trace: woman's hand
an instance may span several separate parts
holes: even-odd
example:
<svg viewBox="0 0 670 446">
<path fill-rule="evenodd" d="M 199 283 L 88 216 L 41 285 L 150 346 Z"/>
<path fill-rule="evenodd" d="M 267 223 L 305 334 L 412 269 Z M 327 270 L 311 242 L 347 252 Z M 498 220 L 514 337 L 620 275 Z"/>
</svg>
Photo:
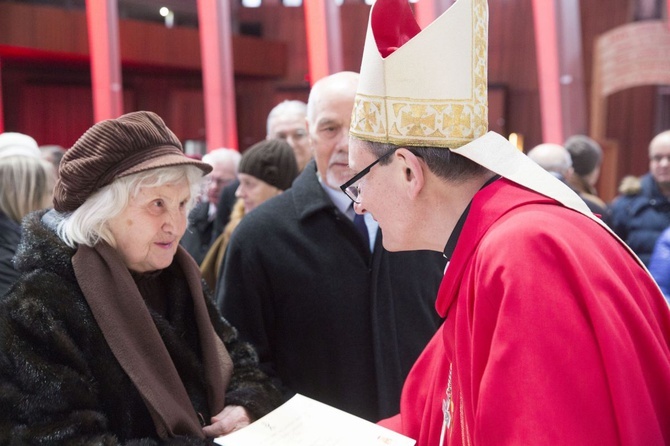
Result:
<svg viewBox="0 0 670 446">
<path fill-rule="evenodd" d="M 211 425 L 203 427 L 203 431 L 206 436 L 213 438 L 229 434 L 250 424 L 251 420 L 246 410 L 240 406 L 227 406 L 219 413 L 211 418 Z"/>
</svg>

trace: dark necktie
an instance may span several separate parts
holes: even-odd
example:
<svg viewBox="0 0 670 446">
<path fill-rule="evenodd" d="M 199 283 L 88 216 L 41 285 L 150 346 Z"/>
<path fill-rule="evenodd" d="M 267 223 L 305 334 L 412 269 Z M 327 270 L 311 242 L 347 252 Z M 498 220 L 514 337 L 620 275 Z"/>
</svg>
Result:
<svg viewBox="0 0 670 446">
<path fill-rule="evenodd" d="M 356 227 L 369 250 L 370 243 L 368 229 L 365 220 L 364 215 L 355 214 L 353 221 L 355 227 Z"/>
</svg>

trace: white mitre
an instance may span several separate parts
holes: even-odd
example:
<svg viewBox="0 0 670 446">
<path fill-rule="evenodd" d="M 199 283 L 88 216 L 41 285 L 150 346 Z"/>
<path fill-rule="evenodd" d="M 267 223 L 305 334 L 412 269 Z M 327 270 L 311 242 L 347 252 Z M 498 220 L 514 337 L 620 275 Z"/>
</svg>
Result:
<svg viewBox="0 0 670 446">
<path fill-rule="evenodd" d="M 603 221 L 592 213 L 581 198 L 564 183 L 532 161 L 505 138 L 494 132 L 488 132 L 487 73 L 488 7 L 486 0 L 457 0 L 449 9 L 423 30 L 417 24 L 407 0 L 377 0 L 371 9 L 350 130 L 351 135 L 359 140 L 391 144 L 396 146 L 433 147 L 449 149 L 514 182 L 555 200 L 567 207 L 583 214 L 600 224 L 624 245 L 633 256 L 637 257 L 611 230 Z"/>
<path fill-rule="evenodd" d="M 444 147 L 455 148 L 467 143 L 486 133 L 488 125 L 487 93 L 487 33 L 488 17 L 486 0 L 459 0 L 427 28 L 422 31 L 417 24 L 407 0 L 376 1 L 371 10 L 360 73 L 360 79 L 352 118 L 351 133 L 360 139 L 402 145 Z"/>
</svg>

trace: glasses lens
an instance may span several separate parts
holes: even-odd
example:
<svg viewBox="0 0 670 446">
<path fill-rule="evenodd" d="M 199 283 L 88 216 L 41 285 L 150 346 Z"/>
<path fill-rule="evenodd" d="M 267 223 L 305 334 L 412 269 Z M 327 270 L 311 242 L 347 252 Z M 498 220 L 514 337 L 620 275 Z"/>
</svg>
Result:
<svg viewBox="0 0 670 446">
<path fill-rule="evenodd" d="M 346 188 L 346 192 L 350 199 L 356 203 L 359 203 L 358 199 L 359 189 L 358 191 L 358 186 L 354 184 Z"/>
</svg>

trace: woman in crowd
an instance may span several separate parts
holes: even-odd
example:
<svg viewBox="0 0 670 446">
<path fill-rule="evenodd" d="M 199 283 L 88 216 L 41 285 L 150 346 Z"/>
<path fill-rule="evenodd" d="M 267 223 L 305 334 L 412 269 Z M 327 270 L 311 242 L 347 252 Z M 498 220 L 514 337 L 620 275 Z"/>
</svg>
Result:
<svg viewBox="0 0 670 446">
<path fill-rule="evenodd" d="M 16 133 L 4 133 L 0 139 L 0 295 L 5 294 L 18 277 L 20 273 L 14 268 L 13 258 L 20 240 L 21 232 L 20 224 L 23 217 L 32 211 L 45 208 L 51 205 L 54 174 L 52 166 L 39 158 L 39 153 L 36 142 L 28 136 Z"/>
<path fill-rule="evenodd" d="M 297 163 L 293 149 L 285 140 L 275 139 L 260 141 L 245 151 L 238 166 L 238 173 L 239 185 L 236 192 L 237 200 L 231 213 L 230 219 L 223 232 L 216 240 L 208 252 L 201 266 L 203 277 L 213 291 L 215 288 L 225 251 L 232 233 L 245 215 L 267 200 L 279 194 L 290 187 L 293 181 L 299 173 Z"/>
<path fill-rule="evenodd" d="M 178 243 L 185 230 L 190 204 L 210 166 L 186 157 L 179 141 L 158 116 L 149 112 L 136 112 L 96 124 L 87 131 L 64 156 L 54 194 L 53 211 L 32 213 L 24 220 L 23 237 L 15 258 L 22 275 L 0 304 L 0 444 L 18 444 L 191 445 L 212 444 L 212 438 L 239 429 L 279 405 L 279 394 L 259 368 L 254 350 L 237 339 L 236 331 L 221 318 L 208 296 L 203 293 L 198 266 Z"/>
</svg>

